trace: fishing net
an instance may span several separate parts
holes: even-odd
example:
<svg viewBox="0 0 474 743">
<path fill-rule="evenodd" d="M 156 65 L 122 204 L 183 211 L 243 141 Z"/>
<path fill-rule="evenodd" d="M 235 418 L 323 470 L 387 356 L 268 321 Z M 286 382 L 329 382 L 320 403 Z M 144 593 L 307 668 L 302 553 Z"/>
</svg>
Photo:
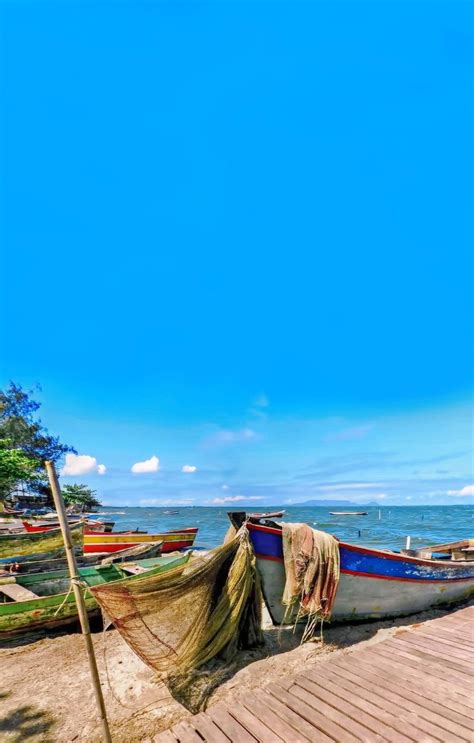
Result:
<svg viewBox="0 0 474 743">
<path fill-rule="evenodd" d="M 194 713 L 201 710 L 215 687 L 231 670 L 233 659 L 239 649 L 251 648 L 264 643 L 261 628 L 261 593 L 255 558 L 247 531 L 244 526 L 234 538 L 204 556 L 193 559 L 184 570 L 171 570 L 165 574 L 93 587 L 91 590 L 106 616 L 112 621 L 126 641 L 145 663 L 157 672 L 175 697 Z"/>
<path fill-rule="evenodd" d="M 295 623 L 304 617 L 308 617 L 302 643 L 313 635 L 318 620 L 328 620 L 331 615 L 339 582 L 340 570 L 339 542 L 332 536 L 324 532 L 312 529 L 308 525 L 301 523 L 282 523 L 282 532 L 283 550 L 286 579 L 282 602 L 287 608 L 285 617 L 296 616 Z"/>
<path fill-rule="evenodd" d="M 0 535 L 0 559 L 4 560 L 8 558 L 37 555 L 47 553 L 54 553 L 59 556 L 64 552 L 64 544 L 62 534 L 60 528 L 53 528 L 42 532 L 30 532 L 15 534 Z M 84 525 L 81 523 L 70 527 L 71 537 L 75 551 L 82 551 Z"/>
</svg>

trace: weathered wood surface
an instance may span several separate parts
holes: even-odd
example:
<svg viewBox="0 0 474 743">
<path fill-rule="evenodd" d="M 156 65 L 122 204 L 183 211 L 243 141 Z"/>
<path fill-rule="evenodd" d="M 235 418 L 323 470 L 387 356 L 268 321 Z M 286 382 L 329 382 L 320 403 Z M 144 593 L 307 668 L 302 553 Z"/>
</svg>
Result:
<svg viewBox="0 0 474 743">
<path fill-rule="evenodd" d="M 154 737 L 154 743 L 283 743 L 386 743 L 474 743 L 474 605 L 422 624 L 400 629 L 390 639 L 328 658 L 295 677 L 284 678 L 261 689 L 248 691 L 232 704 L 219 703 Z"/>
</svg>

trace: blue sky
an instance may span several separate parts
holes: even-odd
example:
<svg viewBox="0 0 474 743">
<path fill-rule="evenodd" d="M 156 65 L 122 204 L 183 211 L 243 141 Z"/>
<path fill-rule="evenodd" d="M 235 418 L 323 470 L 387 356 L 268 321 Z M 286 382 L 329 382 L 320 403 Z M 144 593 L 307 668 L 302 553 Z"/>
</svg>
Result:
<svg viewBox="0 0 474 743">
<path fill-rule="evenodd" d="M 473 43 L 473 7 L 467 3 L 252 2 L 192 3 L 2 2 L 1 259 L 1 383 L 42 384 L 43 422 L 91 459 L 73 463 L 66 481 L 88 481 L 108 503 L 177 502 L 210 503 L 228 498 L 254 498 L 266 503 L 333 497 L 396 503 L 468 502 L 472 486 L 472 443 Z M 132 473 L 131 466 L 152 459 L 151 472 Z"/>
</svg>

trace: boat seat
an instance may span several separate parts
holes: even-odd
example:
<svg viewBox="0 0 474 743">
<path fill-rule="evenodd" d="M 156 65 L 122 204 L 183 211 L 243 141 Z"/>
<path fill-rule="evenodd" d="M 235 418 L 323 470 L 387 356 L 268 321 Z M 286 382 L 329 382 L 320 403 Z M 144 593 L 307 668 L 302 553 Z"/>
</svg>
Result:
<svg viewBox="0 0 474 743">
<path fill-rule="evenodd" d="M 38 595 L 23 587 L 15 583 L 8 583 L 0 585 L 0 593 L 2 593 L 16 602 L 40 598 Z"/>
<path fill-rule="evenodd" d="M 144 567 L 139 565 L 127 564 L 121 564 L 120 569 L 124 572 L 128 573 L 132 575 L 140 574 L 148 571 L 148 569 Z"/>
</svg>

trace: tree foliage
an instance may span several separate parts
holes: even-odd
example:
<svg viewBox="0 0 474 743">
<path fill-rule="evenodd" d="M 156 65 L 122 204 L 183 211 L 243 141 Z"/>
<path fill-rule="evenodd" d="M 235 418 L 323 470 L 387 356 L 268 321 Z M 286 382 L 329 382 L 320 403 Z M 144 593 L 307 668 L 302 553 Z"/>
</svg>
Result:
<svg viewBox="0 0 474 743">
<path fill-rule="evenodd" d="M 0 440 L 0 500 L 4 500 L 9 493 L 14 489 L 18 482 L 22 482 L 30 486 L 35 484 L 37 479 L 37 463 L 20 450 L 11 448 L 11 443 L 7 440 Z"/>
<path fill-rule="evenodd" d="M 77 504 L 85 507 L 89 509 L 101 505 L 96 496 L 96 492 L 83 484 L 68 484 L 62 487 L 62 493 L 64 501 L 67 505 Z"/>
<path fill-rule="evenodd" d="M 24 482 L 34 493 L 47 494 L 49 490 L 44 469 L 44 461 L 49 460 L 56 462 L 67 452 L 75 452 L 74 448 L 60 442 L 59 438 L 50 434 L 44 426 L 37 414 L 41 405 L 31 397 L 34 391 L 26 392 L 21 386 L 13 382 L 4 390 L 0 390 L 0 443 L 3 454 L 5 481 L 0 471 L 0 494 L 10 490 L 19 482 Z M 17 465 L 18 479 L 14 482 L 7 478 L 8 471 L 12 473 Z"/>
</svg>

